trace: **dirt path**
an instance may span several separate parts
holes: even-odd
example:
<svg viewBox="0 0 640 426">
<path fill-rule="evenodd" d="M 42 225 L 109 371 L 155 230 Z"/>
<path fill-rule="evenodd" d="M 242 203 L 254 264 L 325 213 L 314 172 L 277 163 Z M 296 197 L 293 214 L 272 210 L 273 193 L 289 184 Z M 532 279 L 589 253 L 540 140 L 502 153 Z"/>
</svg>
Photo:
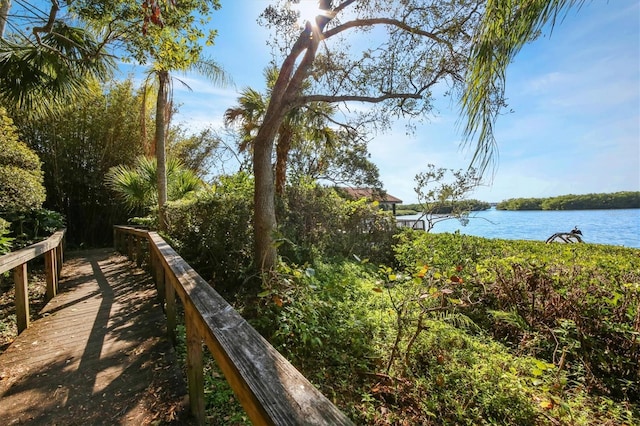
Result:
<svg viewBox="0 0 640 426">
<path fill-rule="evenodd" d="M 60 283 L 60 294 L 45 306 L 40 319 L 18 337 L 0 357 L 0 417 L 2 424 L 71 425 L 102 425 L 189 424 L 185 385 L 174 359 L 174 351 L 164 336 L 164 316 L 155 296 L 154 286 L 148 275 L 121 256 L 110 250 L 94 250 L 80 253 L 65 262 Z"/>
</svg>

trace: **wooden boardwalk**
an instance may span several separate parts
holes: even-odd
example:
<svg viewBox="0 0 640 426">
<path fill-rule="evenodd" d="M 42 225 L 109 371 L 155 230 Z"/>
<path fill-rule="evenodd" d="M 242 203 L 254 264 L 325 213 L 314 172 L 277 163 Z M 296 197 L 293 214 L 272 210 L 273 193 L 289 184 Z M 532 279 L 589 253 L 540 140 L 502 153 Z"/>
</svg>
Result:
<svg viewBox="0 0 640 426">
<path fill-rule="evenodd" d="M 157 301 L 154 285 L 149 275 L 122 256 L 110 250 L 91 250 L 65 261 L 60 282 L 60 293 L 41 311 L 41 318 L 31 324 L 0 357 L 0 421 L 3 425 L 24 424 L 47 425 L 108 425 L 187 424 L 191 422 L 186 412 L 186 391 L 181 374 L 173 360 L 175 356 L 173 349 L 164 336 L 166 330 L 164 315 Z"/>
</svg>

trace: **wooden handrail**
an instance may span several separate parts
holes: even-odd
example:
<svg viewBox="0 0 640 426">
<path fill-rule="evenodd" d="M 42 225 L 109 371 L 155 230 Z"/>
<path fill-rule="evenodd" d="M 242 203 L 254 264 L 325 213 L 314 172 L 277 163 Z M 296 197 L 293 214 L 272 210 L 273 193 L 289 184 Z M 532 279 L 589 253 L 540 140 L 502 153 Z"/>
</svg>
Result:
<svg viewBox="0 0 640 426">
<path fill-rule="evenodd" d="M 337 407 L 320 392 L 243 318 L 186 262 L 156 233 L 129 227 L 114 226 L 115 248 L 128 254 L 140 264 L 139 256 L 145 256 L 160 293 L 164 292 L 165 310 L 167 314 L 167 331 L 171 339 L 175 339 L 175 294 L 179 296 L 184 306 L 187 340 L 187 370 L 191 410 L 199 424 L 204 424 L 204 392 L 202 342 L 206 345 L 218 364 L 252 422 L 258 425 L 349 425 L 353 424 Z"/>
<path fill-rule="evenodd" d="M 66 229 L 62 229 L 51 235 L 48 239 L 17 251 L 10 253 L 0 257 L 0 274 L 13 269 L 13 273 L 15 288 L 16 320 L 19 334 L 29 326 L 29 309 L 27 263 L 39 256 L 44 254 L 45 266 L 45 274 L 47 286 L 46 295 L 48 301 L 58 293 L 58 282 L 63 261 L 63 246 Z"/>
</svg>

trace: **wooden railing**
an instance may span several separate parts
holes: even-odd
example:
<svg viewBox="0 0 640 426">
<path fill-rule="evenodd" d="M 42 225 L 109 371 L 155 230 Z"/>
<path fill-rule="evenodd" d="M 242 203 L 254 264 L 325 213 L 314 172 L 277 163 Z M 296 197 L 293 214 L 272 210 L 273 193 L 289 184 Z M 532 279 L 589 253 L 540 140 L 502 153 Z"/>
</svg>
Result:
<svg viewBox="0 0 640 426">
<path fill-rule="evenodd" d="M 321 393 L 250 325 L 156 233 L 132 227 L 116 226 L 114 230 L 114 244 L 116 249 L 129 255 L 139 266 L 146 262 L 149 266 L 160 294 L 164 293 L 168 335 L 175 343 L 176 315 L 176 293 L 183 304 L 186 329 L 188 386 L 191 410 L 199 424 L 204 424 L 203 342 L 212 354 L 250 419 L 255 425 L 352 425 L 351 421 Z"/>
<path fill-rule="evenodd" d="M 425 230 L 425 221 L 421 219 L 417 220 L 413 219 L 400 219 L 396 219 L 397 226 L 401 228 L 406 227 L 411 228 L 417 230 Z"/>
<path fill-rule="evenodd" d="M 27 263 L 39 256 L 44 254 L 46 284 L 46 299 L 49 300 L 57 294 L 58 290 L 58 281 L 63 261 L 63 247 L 65 230 L 59 230 L 46 240 L 0 257 L 0 273 L 4 273 L 13 269 L 13 275 L 15 286 L 15 294 L 16 314 L 18 333 L 24 331 L 29 325 L 29 307 L 28 286 Z"/>
</svg>

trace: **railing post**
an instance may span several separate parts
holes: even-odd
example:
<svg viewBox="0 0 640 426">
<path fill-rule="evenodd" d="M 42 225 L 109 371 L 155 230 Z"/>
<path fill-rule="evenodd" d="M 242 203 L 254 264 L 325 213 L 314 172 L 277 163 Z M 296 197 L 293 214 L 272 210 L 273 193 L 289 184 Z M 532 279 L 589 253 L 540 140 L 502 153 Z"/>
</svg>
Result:
<svg viewBox="0 0 640 426">
<path fill-rule="evenodd" d="M 149 249 L 150 263 L 151 271 L 155 282 L 159 300 L 164 310 L 164 302 L 166 297 L 165 280 L 165 276 L 164 269 L 160 260 L 156 257 L 155 253 L 151 247 Z"/>
<path fill-rule="evenodd" d="M 46 288 L 46 297 L 47 301 L 51 300 L 57 293 L 58 289 L 58 269 L 56 265 L 57 261 L 57 249 L 53 249 L 46 252 L 44 256 L 45 266 Z"/>
<path fill-rule="evenodd" d="M 127 234 L 127 255 L 130 260 L 133 260 L 133 248 L 134 244 L 135 236 L 131 234 Z"/>
<path fill-rule="evenodd" d="M 18 335 L 29 326 L 29 308 L 28 289 L 27 264 L 24 263 L 14 268 L 15 299 Z"/>
<path fill-rule="evenodd" d="M 136 235 L 135 237 L 136 251 L 136 263 L 137 267 L 141 267 L 142 263 L 142 238 Z"/>
<path fill-rule="evenodd" d="M 53 250 L 55 250 L 56 264 L 56 293 L 57 291 L 57 285 L 59 277 L 60 279 L 64 259 L 63 246 L 64 240 L 64 236 L 60 241 L 59 245 Z"/>
<path fill-rule="evenodd" d="M 203 366 L 203 355 L 202 340 L 195 325 L 194 310 L 188 306 L 185 309 L 186 336 L 187 354 L 187 372 L 190 408 L 192 413 L 195 418 L 198 425 L 205 425 L 204 389 Z"/>
<path fill-rule="evenodd" d="M 167 318 L 167 334 L 170 341 L 175 347 L 176 341 L 176 308 L 175 297 L 176 295 L 173 283 L 174 279 L 170 273 L 168 276 L 170 282 L 165 282 L 165 287 L 166 291 L 165 298 L 166 303 L 165 306 L 165 311 Z M 166 279 L 168 275 L 165 273 L 163 267 L 163 274 Z"/>
</svg>

